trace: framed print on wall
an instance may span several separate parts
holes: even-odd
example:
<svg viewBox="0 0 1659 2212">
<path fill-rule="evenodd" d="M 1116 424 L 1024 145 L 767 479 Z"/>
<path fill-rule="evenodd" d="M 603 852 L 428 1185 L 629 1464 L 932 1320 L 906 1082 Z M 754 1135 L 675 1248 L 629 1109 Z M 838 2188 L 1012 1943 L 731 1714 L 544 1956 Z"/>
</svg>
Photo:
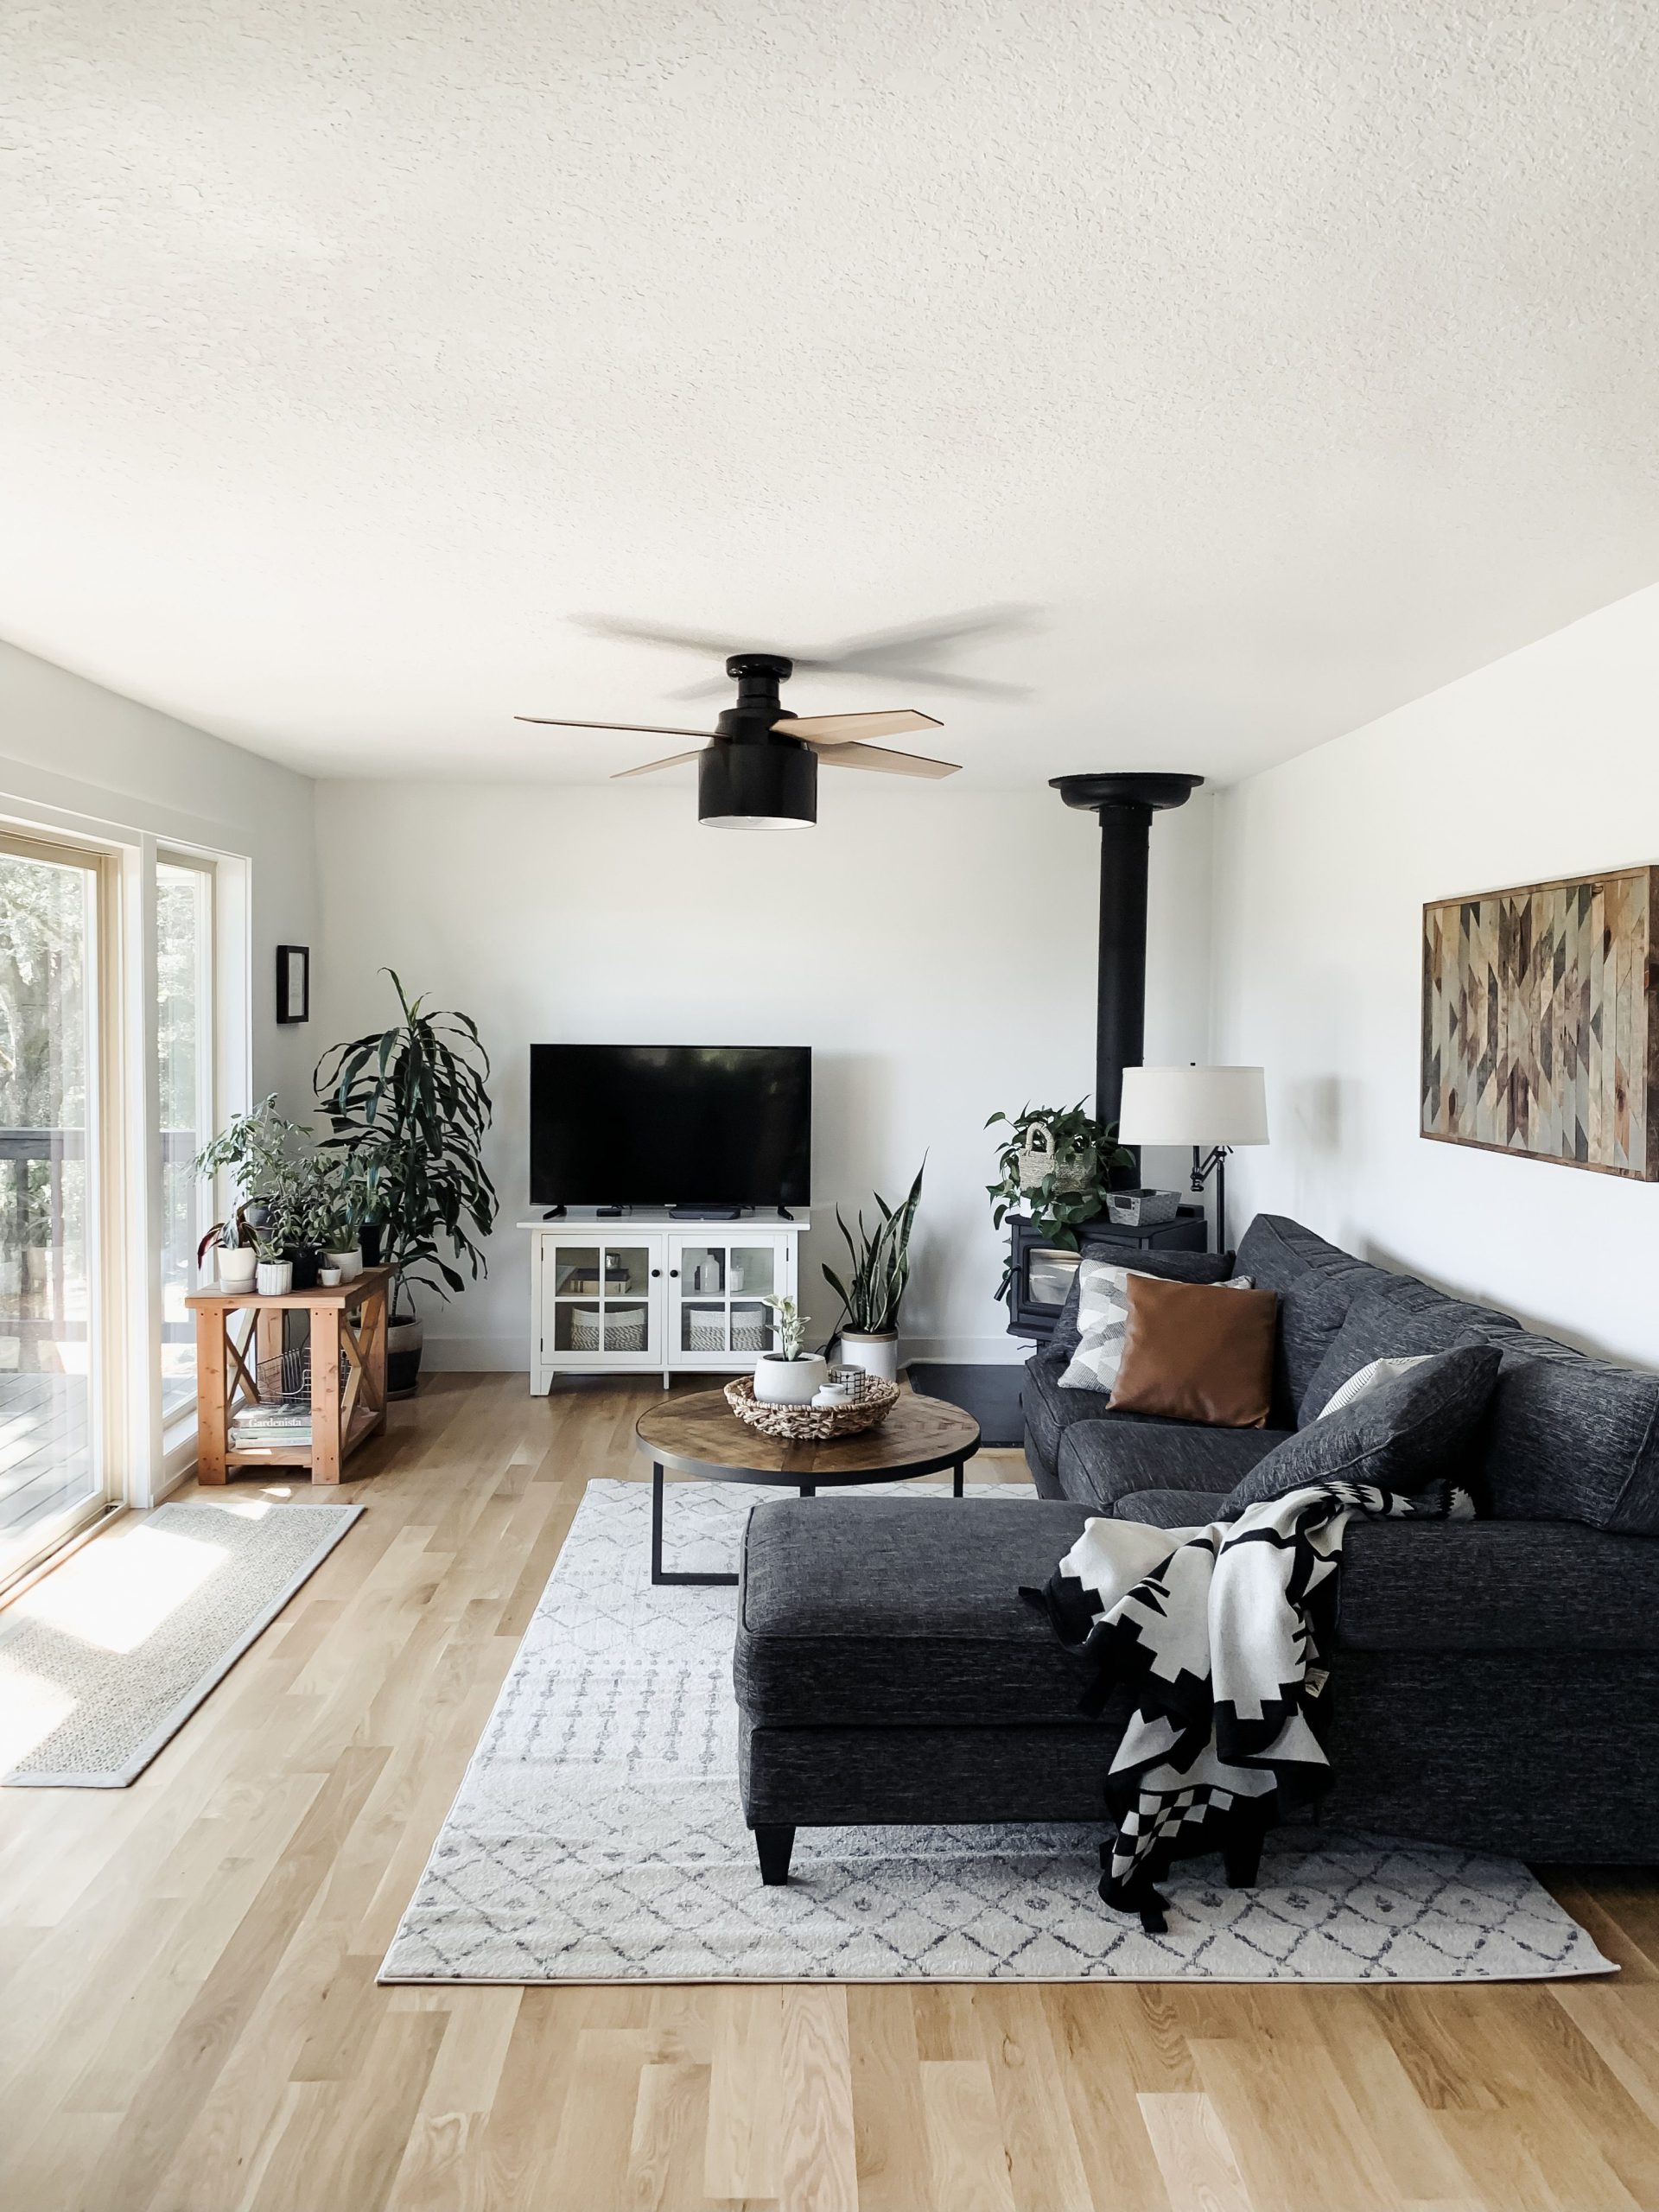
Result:
<svg viewBox="0 0 1659 2212">
<path fill-rule="evenodd" d="M 309 947 L 296 945 L 279 945 L 276 949 L 276 1021 L 281 1024 L 308 1022 L 309 972 Z"/>
<path fill-rule="evenodd" d="M 1659 1180 L 1659 867 L 1646 866 L 1431 903 L 1423 909 L 1421 1134 L 1439 1141 L 1478 1147 L 1639 1179 Z"/>
</svg>

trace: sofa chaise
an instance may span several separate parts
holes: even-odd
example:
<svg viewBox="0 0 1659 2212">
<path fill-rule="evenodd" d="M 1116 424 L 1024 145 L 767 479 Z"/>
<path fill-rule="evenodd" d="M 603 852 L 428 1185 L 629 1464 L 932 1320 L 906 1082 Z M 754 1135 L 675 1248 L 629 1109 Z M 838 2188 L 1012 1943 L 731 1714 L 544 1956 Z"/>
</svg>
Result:
<svg viewBox="0 0 1659 2212">
<path fill-rule="evenodd" d="M 1631 1863 L 1659 1860 L 1659 1378 L 1527 1332 L 1515 1319 L 1352 1257 L 1287 1218 L 1262 1216 L 1243 1239 L 1236 1267 L 1280 1297 L 1274 1408 L 1265 1430 L 1217 1430 L 1114 1414 L 1106 1395 L 1060 1385 L 1075 1343 L 1075 1289 L 1054 1338 L 1027 1368 L 1027 1454 L 1039 1497 L 944 1502 L 911 1496 L 770 1503 L 755 1510 L 746 1533 L 734 1653 L 743 1802 L 766 1881 L 784 1880 L 798 1826 L 1101 1819 L 1104 1777 L 1126 1702 L 1084 1719 L 1072 1663 L 1019 1589 L 1044 1583 L 1090 1516 L 1116 1515 L 1170 1528 L 1213 1518 L 1235 1482 L 1369 1361 L 1480 1340 L 1501 1349 L 1499 1380 L 1478 1448 L 1452 1477 L 1474 1494 L 1476 1521 L 1354 1522 L 1346 1538 L 1333 1669 L 1319 1724 L 1336 1776 L 1322 1815 L 1332 1822 L 1537 1859 Z"/>
</svg>

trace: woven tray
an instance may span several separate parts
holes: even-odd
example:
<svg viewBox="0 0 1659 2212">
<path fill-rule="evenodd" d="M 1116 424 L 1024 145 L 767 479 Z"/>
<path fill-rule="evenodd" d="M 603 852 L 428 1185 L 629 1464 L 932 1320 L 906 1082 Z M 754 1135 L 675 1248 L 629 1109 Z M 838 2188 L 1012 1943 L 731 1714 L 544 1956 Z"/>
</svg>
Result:
<svg viewBox="0 0 1659 2212">
<path fill-rule="evenodd" d="M 738 1419 L 761 1433 L 789 1440 L 817 1442 L 865 1433 L 879 1426 L 892 1411 L 900 1395 L 897 1384 L 871 1379 L 863 1395 L 853 1403 L 829 1408 L 761 1403 L 756 1400 L 752 1377 L 740 1377 L 723 1386 L 725 1397 Z"/>
</svg>

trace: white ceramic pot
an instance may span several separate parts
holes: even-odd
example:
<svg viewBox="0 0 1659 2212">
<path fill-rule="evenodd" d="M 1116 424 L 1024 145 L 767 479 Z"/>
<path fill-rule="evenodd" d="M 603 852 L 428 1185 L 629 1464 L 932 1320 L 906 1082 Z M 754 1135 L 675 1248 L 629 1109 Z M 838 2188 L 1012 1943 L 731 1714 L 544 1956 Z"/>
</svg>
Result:
<svg viewBox="0 0 1659 2212">
<path fill-rule="evenodd" d="M 788 1362 L 777 1354 L 765 1354 L 757 1361 L 754 1376 L 755 1399 L 763 1403 L 785 1405 L 810 1405 L 817 1393 L 827 1384 L 828 1363 L 822 1355 L 805 1355 Z"/>
<path fill-rule="evenodd" d="M 363 1270 L 363 1255 L 359 1247 L 346 1251 L 324 1251 L 321 1262 L 327 1267 L 339 1270 L 339 1281 L 350 1284 Z"/>
<path fill-rule="evenodd" d="M 292 1290 L 294 1268 L 291 1260 L 281 1260 L 274 1262 L 258 1262 L 256 1269 L 256 1286 L 259 1294 L 269 1296 L 286 1294 Z"/>
<path fill-rule="evenodd" d="M 843 1331 L 840 1339 L 841 1363 L 858 1369 L 883 1382 L 896 1382 L 898 1372 L 898 1339 L 896 1332 L 873 1333 Z"/>
<path fill-rule="evenodd" d="M 339 1287 L 342 1281 L 342 1271 L 337 1267 L 325 1264 L 319 1267 L 318 1280 L 321 1287 Z"/>
<path fill-rule="evenodd" d="M 215 1250 L 219 1286 L 222 1291 L 249 1291 L 254 1287 L 257 1264 L 257 1254 L 252 1246 L 219 1247 Z"/>
</svg>

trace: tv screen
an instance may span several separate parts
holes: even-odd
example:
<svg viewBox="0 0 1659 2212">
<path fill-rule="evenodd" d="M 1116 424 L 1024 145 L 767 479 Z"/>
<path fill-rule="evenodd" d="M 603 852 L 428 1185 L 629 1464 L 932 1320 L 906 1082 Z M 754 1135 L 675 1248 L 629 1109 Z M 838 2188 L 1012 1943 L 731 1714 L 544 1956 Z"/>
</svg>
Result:
<svg viewBox="0 0 1659 2212">
<path fill-rule="evenodd" d="M 805 1205 L 810 1198 L 811 1053 L 809 1047 L 724 1047 L 533 1045 L 531 1058 L 531 1195 L 533 1205 Z"/>
</svg>

